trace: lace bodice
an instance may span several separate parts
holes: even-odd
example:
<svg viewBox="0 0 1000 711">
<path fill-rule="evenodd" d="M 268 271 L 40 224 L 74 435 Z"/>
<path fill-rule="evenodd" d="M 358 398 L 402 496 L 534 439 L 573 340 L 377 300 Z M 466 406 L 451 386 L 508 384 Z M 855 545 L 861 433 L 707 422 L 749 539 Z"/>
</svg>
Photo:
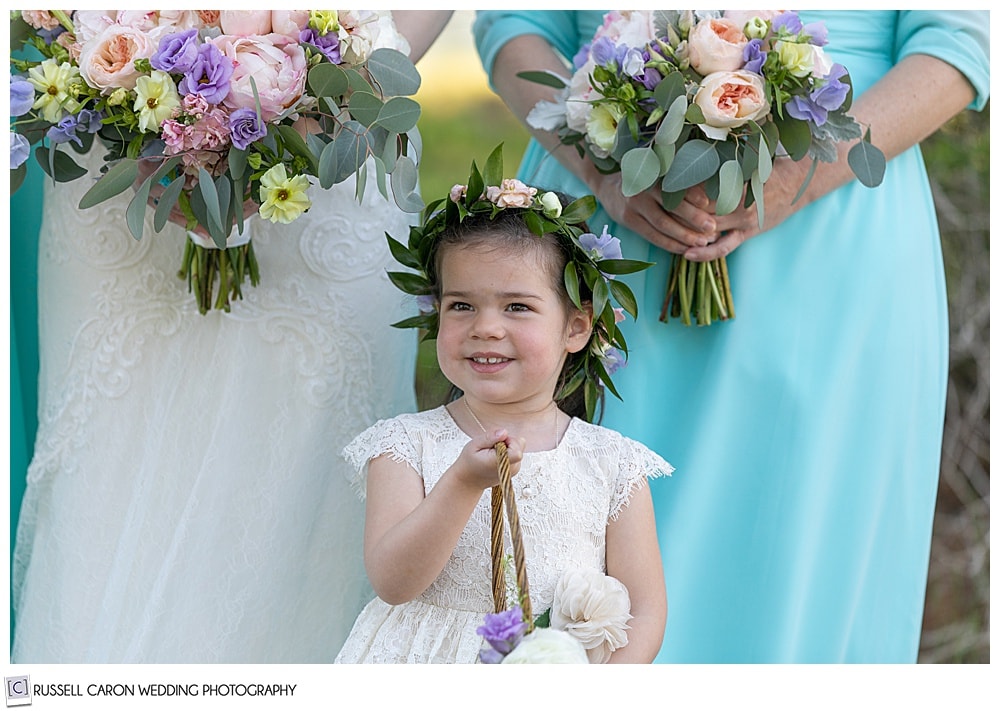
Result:
<svg viewBox="0 0 1000 711">
<path fill-rule="evenodd" d="M 551 606 L 554 588 L 563 572 L 572 566 L 605 570 L 605 529 L 627 505 L 633 492 L 650 477 L 671 473 L 673 467 L 648 448 L 611 430 L 574 419 L 555 450 L 525 453 L 519 472 L 513 479 L 524 544 L 532 606 L 539 613 Z M 344 451 L 356 470 L 351 482 L 363 496 L 368 460 L 383 453 L 414 468 L 413 475 L 423 477 L 425 493 L 430 491 L 469 440 L 443 406 L 427 412 L 403 415 L 380 421 L 359 435 Z M 453 553 L 439 576 L 416 601 L 422 605 L 470 612 L 479 617 L 493 608 L 490 584 L 490 497 L 487 489 L 460 537 Z M 505 546 L 510 552 L 509 536 Z"/>
</svg>

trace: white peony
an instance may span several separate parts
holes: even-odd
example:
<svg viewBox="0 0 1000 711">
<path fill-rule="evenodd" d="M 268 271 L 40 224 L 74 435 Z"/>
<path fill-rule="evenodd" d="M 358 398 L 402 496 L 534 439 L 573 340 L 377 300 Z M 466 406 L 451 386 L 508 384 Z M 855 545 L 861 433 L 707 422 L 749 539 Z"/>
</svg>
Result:
<svg viewBox="0 0 1000 711">
<path fill-rule="evenodd" d="M 549 623 L 553 629 L 564 630 L 580 642 L 586 650 L 590 663 L 606 663 L 613 652 L 627 644 L 627 623 L 631 618 L 629 593 L 619 580 L 595 569 L 572 569 L 564 574 L 555 588 Z"/>
<path fill-rule="evenodd" d="M 502 664 L 588 664 L 588 656 L 580 642 L 571 635 L 566 632 L 550 628 L 537 628 L 532 632 L 525 636 L 510 653 L 503 658 Z"/>
</svg>

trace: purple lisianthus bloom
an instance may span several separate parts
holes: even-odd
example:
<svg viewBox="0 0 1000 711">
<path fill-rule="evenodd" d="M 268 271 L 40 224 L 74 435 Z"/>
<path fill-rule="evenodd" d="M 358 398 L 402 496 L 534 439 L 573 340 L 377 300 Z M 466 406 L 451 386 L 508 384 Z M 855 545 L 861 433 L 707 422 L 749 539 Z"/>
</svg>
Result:
<svg viewBox="0 0 1000 711">
<path fill-rule="evenodd" d="M 240 150 L 244 150 L 254 141 L 263 138 L 267 133 L 266 123 L 258 120 L 258 115 L 254 109 L 242 108 L 232 112 L 229 117 L 229 125 L 232 144 Z"/>
<path fill-rule="evenodd" d="M 77 132 L 81 130 L 93 134 L 100 130 L 104 116 L 103 111 L 88 109 L 82 109 L 76 114 L 77 124 Z"/>
<path fill-rule="evenodd" d="M 35 100 L 35 90 L 33 85 L 28 81 L 18 76 L 11 76 L 10 81 L 10 115 L 15 117 L 24 115 L 31 110 Z"/>
<path fill-rule="evenodd" d="M 422 314 L 433 313 L 436 311 L 436 298 L 432 295 L 420 295 L 416 297 L 417 307 Z"/>
<path fill-rule="evenodd" d="M 21 134 L 14 131 L 10 131 L 10 170 L 15 169 L 22 165 L 28 158 L 30 154 L 30 145 L 27 139 Z"/>
<path fill-rule="evenodd" d="M 800 96 L 794 96 L 785 104 L 784 108 L 787 113 L 795 119 L 812 122 L 817 126 L 821 126 L 826 122 L 828 114 L 827 110 L 813 101 L 810 97 Z"/>
<path fill-rule="evenodd" d="M 600 236 L 590 233 L 584 233 L 579 238 L 580 245 L 596 260 L 611 259 L 621 259 L 622 255 L 621 244 L 619 239 L 609 234 L 607 225 L 605 225 Z"/>
<path fill-rule="evenodd" d="M 503 655 L 509 654 L 522 639 L 528 627 L 523 618 L 523 610 L 516 605 L 509 610 L 497 613 L 487 614 L 484 618 L 484 624 L 476 630 L 494 650 Z"/>
<path fill-rule="evenodd" d="M 318 48 L 325 57 L 333 64 L 342 64 L 339 36 L 335 33 L 331 32 L 324 35 L 311 28 L 307 28 L 299 32 L 299 41 L 310 44 Z"/>
<path fill-rule="evenodd" d="M 590 55 L 591 44 L 589 41 L 581 48 L 573 58 L 573 66 L 575 70 L 580 69 L 587 61 Z"/>
<path fill-rule="evenodd" d="M 803 28 L 803 32 L 809 36 L 809 43 L 815 46 L 825 46 L 828 42 L 828 30 L 823 22 L 816 22 L 807 24 Z"/>
<path fill-rule="evenodd" d="M 187 30 L 167 35 L 161 39 L 157 50 L 150 58 L 150 63 L 153 68 L 169 73 L 178 74 L 184 74 L 190 71 L 198 57 L 198 31 L 195 27 Z"/>
<path fill-rule="evenodd" d="M 766 51 L 762 50 L 763 40 L 754 38 L 750 40 L 744 48 L 743 52 L 744 70 L 760 75 L 767 56 Z"/>
<path fill-rule="evenodd" d="M 81 146 L 83 142 L 77 134 L 78 118 L 73 115 L 67 115 L 56 124 L 50 127 L 46 133 L 46 135 L 52 144 L 59 144 L 72 141 Z"/>
<path fill-rule="evenodd" d="M 827 76 L 823 85 L 811 93 L 810 98 L 819 106 L 829 111 L 835 111 L 842 106 L 850 90 L 850 84 L 838 80 L 848 74 L 846 68 L 840 64 L 834 64 Z"/>
<path fill-rule="evenodd" d="M 484 664 L 501 664 L 506 655 L 499 652 L 491 647 L 488 646 L 480 649 L 478 657 L 480 662 Z"/>
<path fill-rule="evenodd" d="M 782 28 L 792 35 L 796 35 L 803 30 L 803 25 L 797 13 L 793 12 L 786 12 L 779 15 L 772 20 L 772 30 L 777 33 Z"/>
<path fill-rule="evenodd" d="M 210 104 L 220 104 L 229 93 L 230 79 L 233 73 L 233 66 L 231 60 L 227 57 L 214 45 L 209 42 L 198 46 L 198 54 L 190 69 L 181 80 L 178 85 L 178 91 L 181 95 L 192 94 L 199 94 Z"/>
<path fill-rule="evenodd" d="M 635 78 L 647 89 L 651 91 L 662 81 L 663 77 L 661 73 L 652 67 L 645 67 L 644 72 Z"/>
</svg>

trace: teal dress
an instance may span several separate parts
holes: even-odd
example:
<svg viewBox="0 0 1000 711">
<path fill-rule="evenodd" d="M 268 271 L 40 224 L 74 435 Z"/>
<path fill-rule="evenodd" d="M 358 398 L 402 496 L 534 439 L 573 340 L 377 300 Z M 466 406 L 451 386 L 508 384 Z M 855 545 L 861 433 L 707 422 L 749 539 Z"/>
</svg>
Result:
<svg viewBox="0 0 1000 711">
<path fill-rule="evenodd" d="M 915 147 L 889 162 L 883 185 L 873 190 L 854 182 L 804 208 L 775 229 L 744 244 L 728 258 L 737 318 L 702 329 L 658 322 L 670 256 L 624 228 L 610 224 L 627 257 L 657 262 L 654 268 L 628 278 L 640 304 L 639 322 L 626 327 L 631 359 L 615 378 L 624 402 L 608 397 L 603 424 L 646 444 L 677 466 L 674 478 L 651 483 L 669 600 L 668 625 L 658 662 L 731 663 L 914 663 L 918 650 L 940 458 L 948 368 L 948 332 L 945 282 L 934 206 L 919 148 Z M 801 14 L 803 22 L 823 20 L 829 31 L 828 53 L 850 70 L 856 94 L 861 94 L 903 57 L 917 53 L 937 56 L 962 70 L 978 93 L 971 108 L 983 108 L 989 92 L 988 12 L 845 11 Z M 488 75 L 503 43 L 520 34 L 542 34 L 567 61 L 592 37 L 602 12 L 496 12 L 479 12 L 473 32 Z M 586 187 L 532 141 L 518 175 L 531 184 L 585 195 Z M 596 230 L 610 218 L 601 210 L 591 221 Z"/>
</svg>

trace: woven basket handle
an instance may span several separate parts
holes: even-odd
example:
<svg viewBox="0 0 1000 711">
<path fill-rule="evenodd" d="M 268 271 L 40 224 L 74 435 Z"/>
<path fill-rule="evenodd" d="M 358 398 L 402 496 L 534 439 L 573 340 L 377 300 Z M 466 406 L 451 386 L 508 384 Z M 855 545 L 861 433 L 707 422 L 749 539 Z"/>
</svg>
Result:
<svg viewBox="0 0 1000 711">
<path fill-rule="evenodd" d="M 495 612 L 500 612 L 506 609 L 506 585 L 503 562 L 504 509 L 509 521 L 517 583 L 522 599 L 521 604 L 523 615 L 530 632 L 534 626 L 525 561 L 525 556 L 518 514 L 512 486 L 509 462 L 505 443 L 499 441 L 495 446 L 499 478 L 499 485 L 491 488 L 491 534 L 492 586 Z"/>
</svg>

